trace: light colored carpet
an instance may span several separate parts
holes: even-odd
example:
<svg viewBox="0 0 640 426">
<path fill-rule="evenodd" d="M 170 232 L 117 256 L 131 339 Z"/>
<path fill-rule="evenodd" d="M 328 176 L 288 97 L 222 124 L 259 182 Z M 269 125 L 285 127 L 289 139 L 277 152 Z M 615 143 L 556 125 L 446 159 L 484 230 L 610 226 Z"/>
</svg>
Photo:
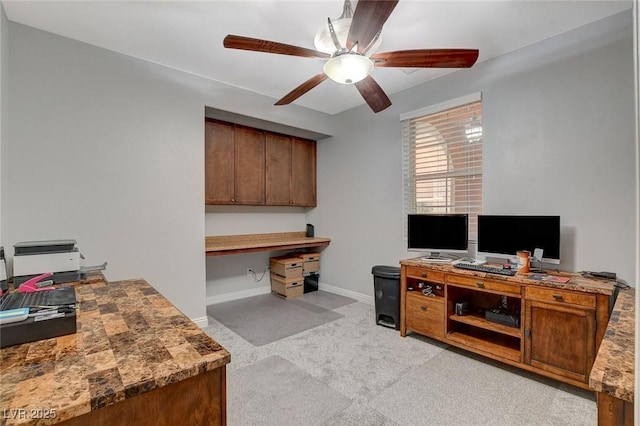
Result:
<svg viewBox="0 0 640 426">
<path fill-rule="evenodd" d="M 308 425 L 321 423 L 340 413 L 351 405 L 351 400 L 310 375 L 294 364 L 279 356 L 271 356 L 240 369 L 229 375 L 227 381 L 229 401 L 235 401 L 228 407 L 228 424 L 237 426 L 276 425 Z"/>
<path fill-rule="evenodd" d="M 261 346 L 338 319 L 341 315 L 331 310 L 344 305 L 355 302 L 355 300 L 341 296 L 328 293 L 311 292 L 297 299 L 285 300 L 272 294 L 268 294 L 207 306 L 207 314 L 218 321 L 255 346 Z"/>
<path fill-rule="evenodd" d="M 378 425 L 382 426 L 429 425 L 597 425 L 597 414 L 595 400 L 592 393 L 472 354 L 414 334 L 401 338 L 398 331 L 375 325 L 375 307 L 359 302 L 344 305 L 333 310 L 340 318 L 261 346 L 256 346 L 212 318 L 206 331 L 231 353 L 231 362 L 227 367 L 229 424 L 299 425 Z M 288 361 L 286 369 L 294 371 L 291 376 L 283 372 L 286 382 L 286 393 L 302 399 L 290 405 L 286 416 L 271 407 L 275 386 L 280 393 L 285 389 L 269 371 L 284 368 L 284 363 L 274 361 L 273 356 Z M 308 389 L 319 389 L 315 395 L 307 395 Z M 324 299 L 320 291 L 316 297 Z"/>
</svg>

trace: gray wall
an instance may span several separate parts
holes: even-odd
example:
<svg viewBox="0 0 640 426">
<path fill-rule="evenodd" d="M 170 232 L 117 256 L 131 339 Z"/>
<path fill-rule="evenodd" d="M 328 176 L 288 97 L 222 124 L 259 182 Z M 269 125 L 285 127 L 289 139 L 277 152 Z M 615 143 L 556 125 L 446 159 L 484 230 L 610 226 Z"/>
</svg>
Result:
<svg viewBox="0 0 640 426">
<path fill-rule="evenodd" d="M 348 293 L 371 296 L 371 265 L 393 264 L 409 256 L 403 234 L 399 114 L 477 91 L 483 91 L 485 112 L 485 212 L 560 214 L 563 219 L 563 268 L 615 270 L 625 279 L 633 278 L 634 179 L 632 65 L 630 14 L 615 17 L 513 53 L 446 76 L 392 97 L 393 107 L 376 115 L 365 106 L 332 117 L 299 107 L 272 108 L 274 100 L 12 23 L 9 27 L 9 95 L 10 121 L 3 118 L 2 169 L 2 243 L 9 248 L 19 240 L 75 237 L 89 264 L 110 261 L 106 276 L 112 280 L 144 276 L 193 320 L 205 317 L 205 297 L 268 289 L 268 280 L 256 283 L 245 275 L 246 266 L 262 270 L 270 254 L 252 254 L 204 259 L 204 235 L 303 230 L 307 221 L 316 224 L 316 234 L 333 238 L 321 261 L 321 282 Z M 203 208 L 203 118 L 205 105 L 336 136 L 318 142 L 318 207 L 314 209 Z M 3 57 L 7 51 L 3 34 Z"/>
<path fill-rule="evenodd" d="M 110 280 L 144 277 L 190 318 L 205 323 L 205 294 L 204 119 L 205 105 L 323 133 L 331 133 L 330 117 L 294 105 L 280 110 L 272 107 L 273 100 L 177 71 L 16 24 L 9 23 L 9 104 L 8 141 L 3 143 L 7 181 L 1 197 L 5 210 L 2 243 L 10 249 L 17 241 L 68 238 L 76 238 L 88 265 L 109 261 L 106 277 Z"/>
<path fill-rule="evenodd" d="M 632 18 L 630 11 L 625 13 L 454 73 L 391 97 L 394 106 L 374 116 L 365 107 L 352 110 L 340 116 L 334 137 L 318 145 L 319 206 L 308 214 L 308 221 L 315 224 L 319 233 L 334 239 L 323 255 L 320 274 L 322 282 L 356 293 L 372 295 L 371 266 L 378 264 L 397 265 L 400 259 L 417 255 L 407 252 L 403 231 L 400 114 L 479 91 L 483 93 L 484 135 L 483 209 L 486 213 L 521 214 L 560 214 L 562 223 L 561 268 L 571 270 L 609 270 L 633 284 L 635 259 L 635 197 L 638 190 L 635 180 Z"/>
</svg>

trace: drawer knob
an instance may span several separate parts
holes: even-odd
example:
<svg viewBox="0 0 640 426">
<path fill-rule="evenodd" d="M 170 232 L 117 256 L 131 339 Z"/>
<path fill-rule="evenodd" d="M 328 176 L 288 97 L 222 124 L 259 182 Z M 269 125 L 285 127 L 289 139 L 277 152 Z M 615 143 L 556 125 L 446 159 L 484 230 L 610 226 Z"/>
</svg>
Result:
<svg viewBox="0 0 640 426">
<path fill-rule="evenodd" d="M 553 294 L 553 298 L 557 300 L 562 300 L 563 298 L 563 296 L 559 294 Z"/>
<path fill-rule="evenodd" d="M 421 277 L 425 278 L 427 277 L 427 273 L 425 272 L 421 272 Z"/>
<path fill-rule="evenodd" d="M 477 287 L 482 288 L 484 288 L 484 283 L 482 282 L 478 282 L 476 283 Z"/>
<path fill-rule="evenodd" d="M 420 308 L 423 312 L 426 312 L 427 310 L 427 306 L 421 305 Z"/>
</svg>

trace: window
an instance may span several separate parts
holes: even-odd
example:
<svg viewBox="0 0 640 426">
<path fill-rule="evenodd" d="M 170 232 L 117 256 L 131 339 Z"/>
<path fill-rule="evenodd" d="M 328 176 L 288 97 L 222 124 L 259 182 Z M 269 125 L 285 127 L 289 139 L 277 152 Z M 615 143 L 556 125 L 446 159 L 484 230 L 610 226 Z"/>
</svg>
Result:
<svg viewBox="0 0 640 426">
<path fill-rule="evenodd" d="M 411 213 L 469 213 L 469 240 L 475 240 L 477 233 L 477 215 L 482 213 L 482 103 L 480 93 L 402 115 L 403 151 L 404 217 Z"/>
</svg>

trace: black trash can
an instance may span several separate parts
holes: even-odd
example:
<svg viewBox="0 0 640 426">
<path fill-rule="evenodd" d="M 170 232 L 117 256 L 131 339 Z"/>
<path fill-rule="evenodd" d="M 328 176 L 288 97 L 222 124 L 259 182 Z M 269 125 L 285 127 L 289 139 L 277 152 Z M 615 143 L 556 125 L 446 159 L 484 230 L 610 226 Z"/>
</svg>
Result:
<svg viewBox="0 0 640 426">
<path fill-rule="evenodd" d="M 372 273 L 374 277 L 375 308 L 376 318 L 376 324 L 400 330 L 400 267 L 378 265 L 372 268 Z"/>
<path fill-rule="evenodd" d="M 304 275 L 304 289 L 303 291 L 305 294 L 310 292 L 317 291 L 318 291 L 319 273 L 308 273 Z"/>
</svg>

